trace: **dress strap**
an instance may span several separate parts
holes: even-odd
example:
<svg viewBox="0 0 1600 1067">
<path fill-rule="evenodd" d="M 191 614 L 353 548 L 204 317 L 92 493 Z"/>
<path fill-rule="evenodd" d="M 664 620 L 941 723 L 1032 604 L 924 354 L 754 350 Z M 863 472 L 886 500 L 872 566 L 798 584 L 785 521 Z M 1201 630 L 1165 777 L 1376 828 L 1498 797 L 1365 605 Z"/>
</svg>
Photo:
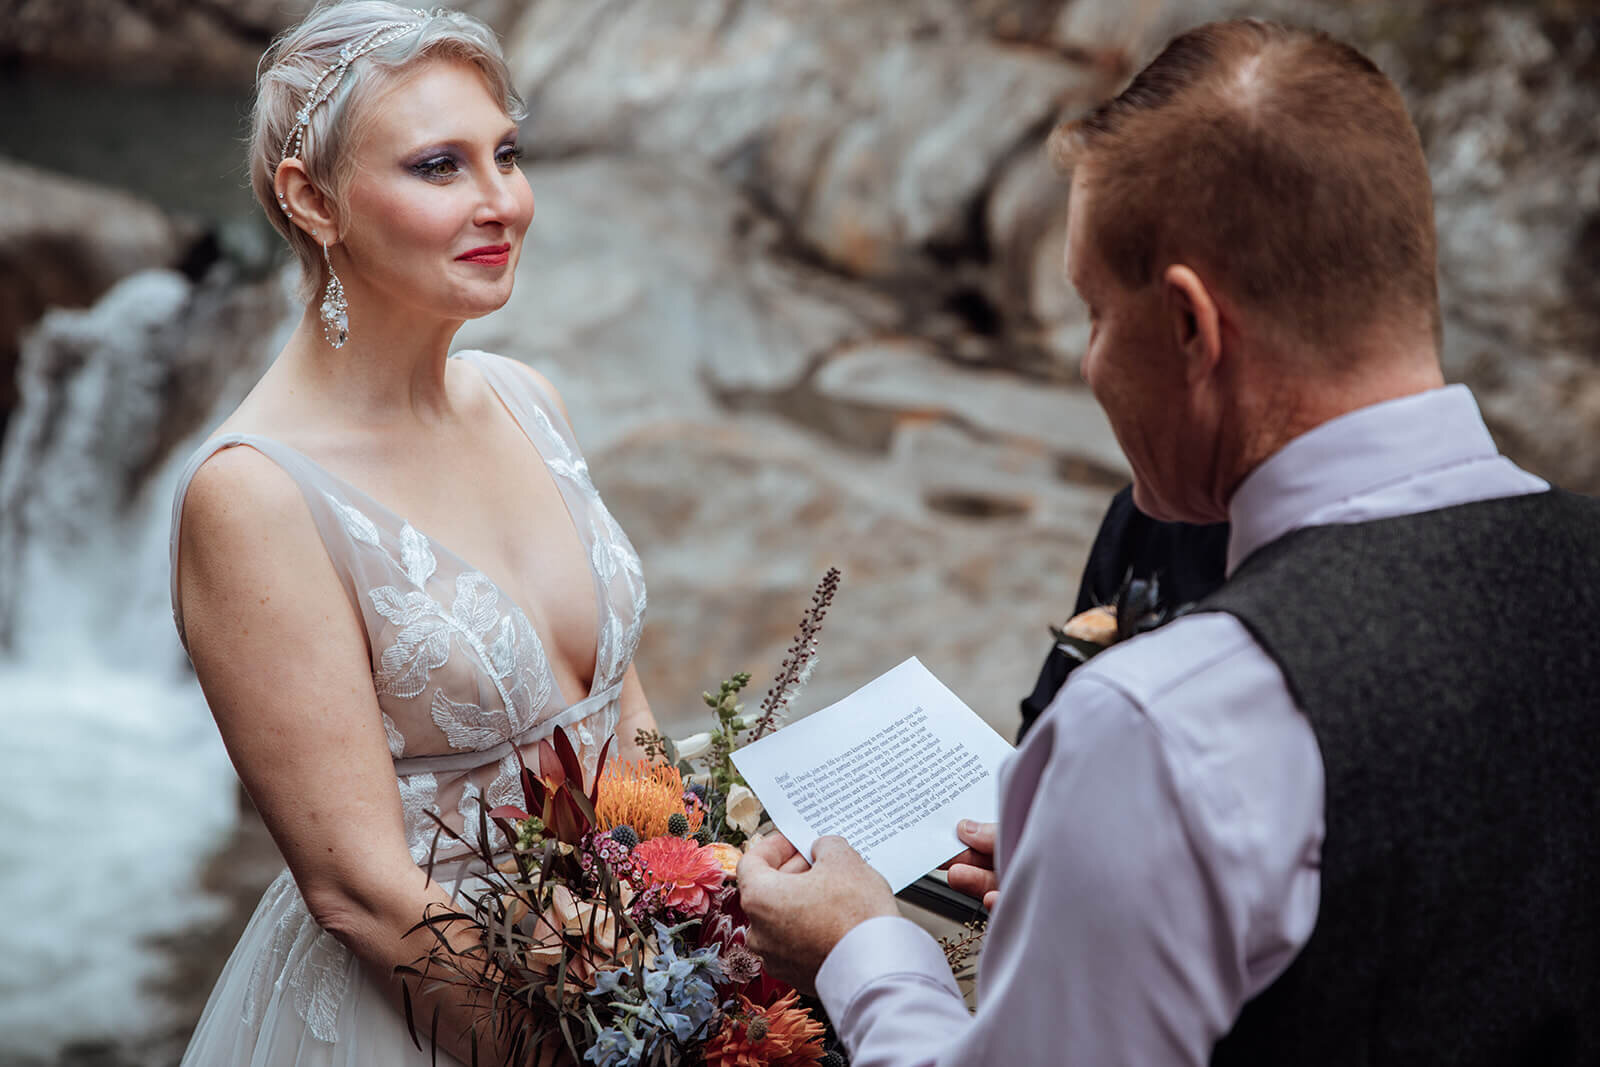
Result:
<svg viewBox="0 0 1600 1067">
<path fill-rule="evenodd" d="M 339 566 L 339 557 L 328 539 L 340 529 L 330 513 L 326 500 L 329 478 L 322 470 L 297 451 L 272 439 L 253 434 L 229 433 L 216 436 L 202 444 L 190 457 L 180 472 L 173 498 L 169 539 L 169 569 L 170 595 L 174 621 L 180 640 L 188 649 L 179 596 L 179 547 L 182 513 L 188 489 L 202 465 L 213 456 L 230 447 L 246 445 L 268 457 L 292 479 L 300 490 L 337 571 L 344 577 L 348 593 L 360 614 L 359 599 L 345 567 Z"/>
<path fill-rule="evenodd" d="M 571 453 L 577 453 L 576 436 L 551 393 L 517 361 L 501 355 L 474 350 L 467 350 L 456 354 L 458 358 L 466 359 L 476 367 L 526 431 L 537 428 L 554 437 L 562 448 Z"/>
</svg>

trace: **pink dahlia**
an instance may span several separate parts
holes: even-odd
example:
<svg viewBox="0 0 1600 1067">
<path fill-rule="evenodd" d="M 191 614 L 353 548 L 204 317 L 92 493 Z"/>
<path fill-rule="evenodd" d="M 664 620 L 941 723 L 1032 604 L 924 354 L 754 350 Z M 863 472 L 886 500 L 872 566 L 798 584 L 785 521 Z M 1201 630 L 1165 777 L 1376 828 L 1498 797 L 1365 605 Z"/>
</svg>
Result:
<svg viewBox="0 0 1600 1067">
<path fill-rule="evenodd" d="M 673 836 L 660 836 L 641 842 L 634 850 L 634 856 L 643 862 L 648 869 L 651 882 L 666 889 L 666 904 L 687 914 L 702 915 L 710 905 L 712 894 L 722 887 L 726 875 L 716 854 L 710 846 L 700 846 L 690 839 Z"/>
</svg>

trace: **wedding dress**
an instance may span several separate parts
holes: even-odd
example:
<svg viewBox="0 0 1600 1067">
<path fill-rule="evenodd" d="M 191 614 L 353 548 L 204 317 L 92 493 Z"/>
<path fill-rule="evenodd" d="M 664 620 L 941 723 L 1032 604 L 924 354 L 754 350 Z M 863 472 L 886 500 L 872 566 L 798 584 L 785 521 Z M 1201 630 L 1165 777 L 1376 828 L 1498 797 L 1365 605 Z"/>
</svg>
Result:
<svg viewBox="0 0 1600 1067">
<path fill-rule="evenodd" d="M 373 674 L 413 859 L 425 864 L 438 829 L 428 813 L 437 814 L 469 841 L 477 840 L 479 804 L 522 803 L 514 745 L 527 746 L 564 727 L 591 776 L 601 749 L 616 727 L 622 682 L 638 643 L 646 597 L 638 556 L 594 488 L 570 429 L 544 391 L 508 359 L 483 353 L 461 353 L 485 378 L 543 458 L 587 551 L 599 605 L 596 662 L 590 692 L 574 702 L 562 693 L 550 669 L 545 645 L 520 608 L 480 571 L 379 503 L 280 442 L 250 434 L 226 434 L 206 442 L 186 464 L 175 495 L 172 524 L 173 604 L 180 638 L 185 637 L 176 586 L 179 519 L 187 486 L 202 462 L 222 449 L 246 444 L 272 459 L 299 484 L 329 555 L 368 631 Z M 351 952 L 314 922 L 287 868 L 267 890 L 213 991 L 183 1059 L 183 1067 L 348 1067 L 431 1063 L 433 1053 L 424 1033 L 422 1052 L 412 1044 L 402 1016 Z M 439 837 L 436 875 L 447 888 L 467 870 L 467 846 Z M 457 1063 L 441 1052 L 438 1063 Z"/>
</svg>

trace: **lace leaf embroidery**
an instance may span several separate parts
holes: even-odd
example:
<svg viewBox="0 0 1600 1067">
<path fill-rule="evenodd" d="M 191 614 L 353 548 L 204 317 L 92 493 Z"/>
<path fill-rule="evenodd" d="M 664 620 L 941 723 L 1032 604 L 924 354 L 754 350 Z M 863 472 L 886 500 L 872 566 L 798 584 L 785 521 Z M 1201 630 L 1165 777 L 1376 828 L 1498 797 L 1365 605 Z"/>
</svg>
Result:
<svg viewBox="0 0 1600 1067">
<path fill-rule="evenodd" d="M 456 596 L 451 609 L 452 614 L 472 634 L 487 634 L 499 618 L 498 605 L 499 598 L 495 586 L 481 572 L 467 571 L 458 575 L 456 581 Z"/>
<path fill-rule="evenodd" d="M 315 1039 L 330 1044 L 336 1042 L 338 1015 L 357 964 L 352 952 L 314 922 L 289 872 L 285 869 L 267 890 L 259 909 L 280 912 L 270 941 L 254 962 L 244 1000 L 243 1022 L 251 1026 L 259 1026 L 274 992 L 281 988 L 292 1000 L 295 1012 Z"/>
<path fill-rule="evenodd" d="M 393 643 L 383 651 L 374 679 L 378 693 L 408 699 L 419 694 L 426 688 L 430 673 L 448 661 L 450 650 L 449 620 L 436 612 L 437 604 L 423 592 L 402 592 L 391 585 L 373 589 L 370 593 L 375 609 L 398 628 Z"/>
<path fill-rule="evenodd" d="M 513 662 L 503 676 L 508 681 L 507 706 L 513 729 L 520 732 L 532 726 L 554 695 L 554 680 L 543 645 L 536 632 L 521 611 L 514 614 L 515 654 Z"/>
<path fill-rule="evenodd" d="M 436 800 L 438 786 L 436 776 L 430 772 L 398 776 L 398 787 L 401 799 L 403 820 L 410 853 L 415 863 L 422 864 L 428 859 L 435 825 L 428 813 L 440 813 Z"/>
<path fill-rule="evenodd" d="M 400 538 L 401 545 L 402 565 L 408 580 L 419 589 L 424 589 L 436 570 L 436 560 L 426 537 L 419 532 L 407 521 L 402 528 Z"/>
<path fill-rule="evenodd" d="M 501 620 L 498 634 L 488 649 L 491 670 L 499 677 L 505 677 L 514 667 L 516 652 L 516 637 L 513 617 L 509 615 Z"/>
<path fill-rule="evenodd" d="M 388 749 L 392 758 L 399 759 L 403 756 L 405 744 L 405 738 L 391 717 L 386 713 L 380 713 L 385 731 Z"/>
<path fill-rule="evenodd" d="M 435 690 L 430 710 L 432 719 L 444 734 L 451 747 L 460 750 L 481 750 L 490 748 L 508 739 L 509 732 L 506 728 L 505 716 L 485 709 L 478 704 L 454 701 L 441 690 Z"/>
<path fill-rule="evenodd" d="M 380 547 L 379 533 L 375 524 L 359 510 L 341 501 L 330 493 L 324 491 L 324 494 L 348 535 L 355 541 L 374 547 Z"/>
</svg>

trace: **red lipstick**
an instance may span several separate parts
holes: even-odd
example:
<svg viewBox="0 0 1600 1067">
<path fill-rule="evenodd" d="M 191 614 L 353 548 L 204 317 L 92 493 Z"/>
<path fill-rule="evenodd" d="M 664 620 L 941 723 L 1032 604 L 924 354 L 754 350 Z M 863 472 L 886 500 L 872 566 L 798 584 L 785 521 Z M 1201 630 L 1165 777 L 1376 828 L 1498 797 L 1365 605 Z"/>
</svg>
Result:
<svg viewBox="0 0 1600 1067">
<path fill-rule="evenodd" d="M 500 266 L 508 263 L 511 246 L 508 242 L 474 249 L 455 257 L 460 261 L 489 266 Z"/>
</svg>

